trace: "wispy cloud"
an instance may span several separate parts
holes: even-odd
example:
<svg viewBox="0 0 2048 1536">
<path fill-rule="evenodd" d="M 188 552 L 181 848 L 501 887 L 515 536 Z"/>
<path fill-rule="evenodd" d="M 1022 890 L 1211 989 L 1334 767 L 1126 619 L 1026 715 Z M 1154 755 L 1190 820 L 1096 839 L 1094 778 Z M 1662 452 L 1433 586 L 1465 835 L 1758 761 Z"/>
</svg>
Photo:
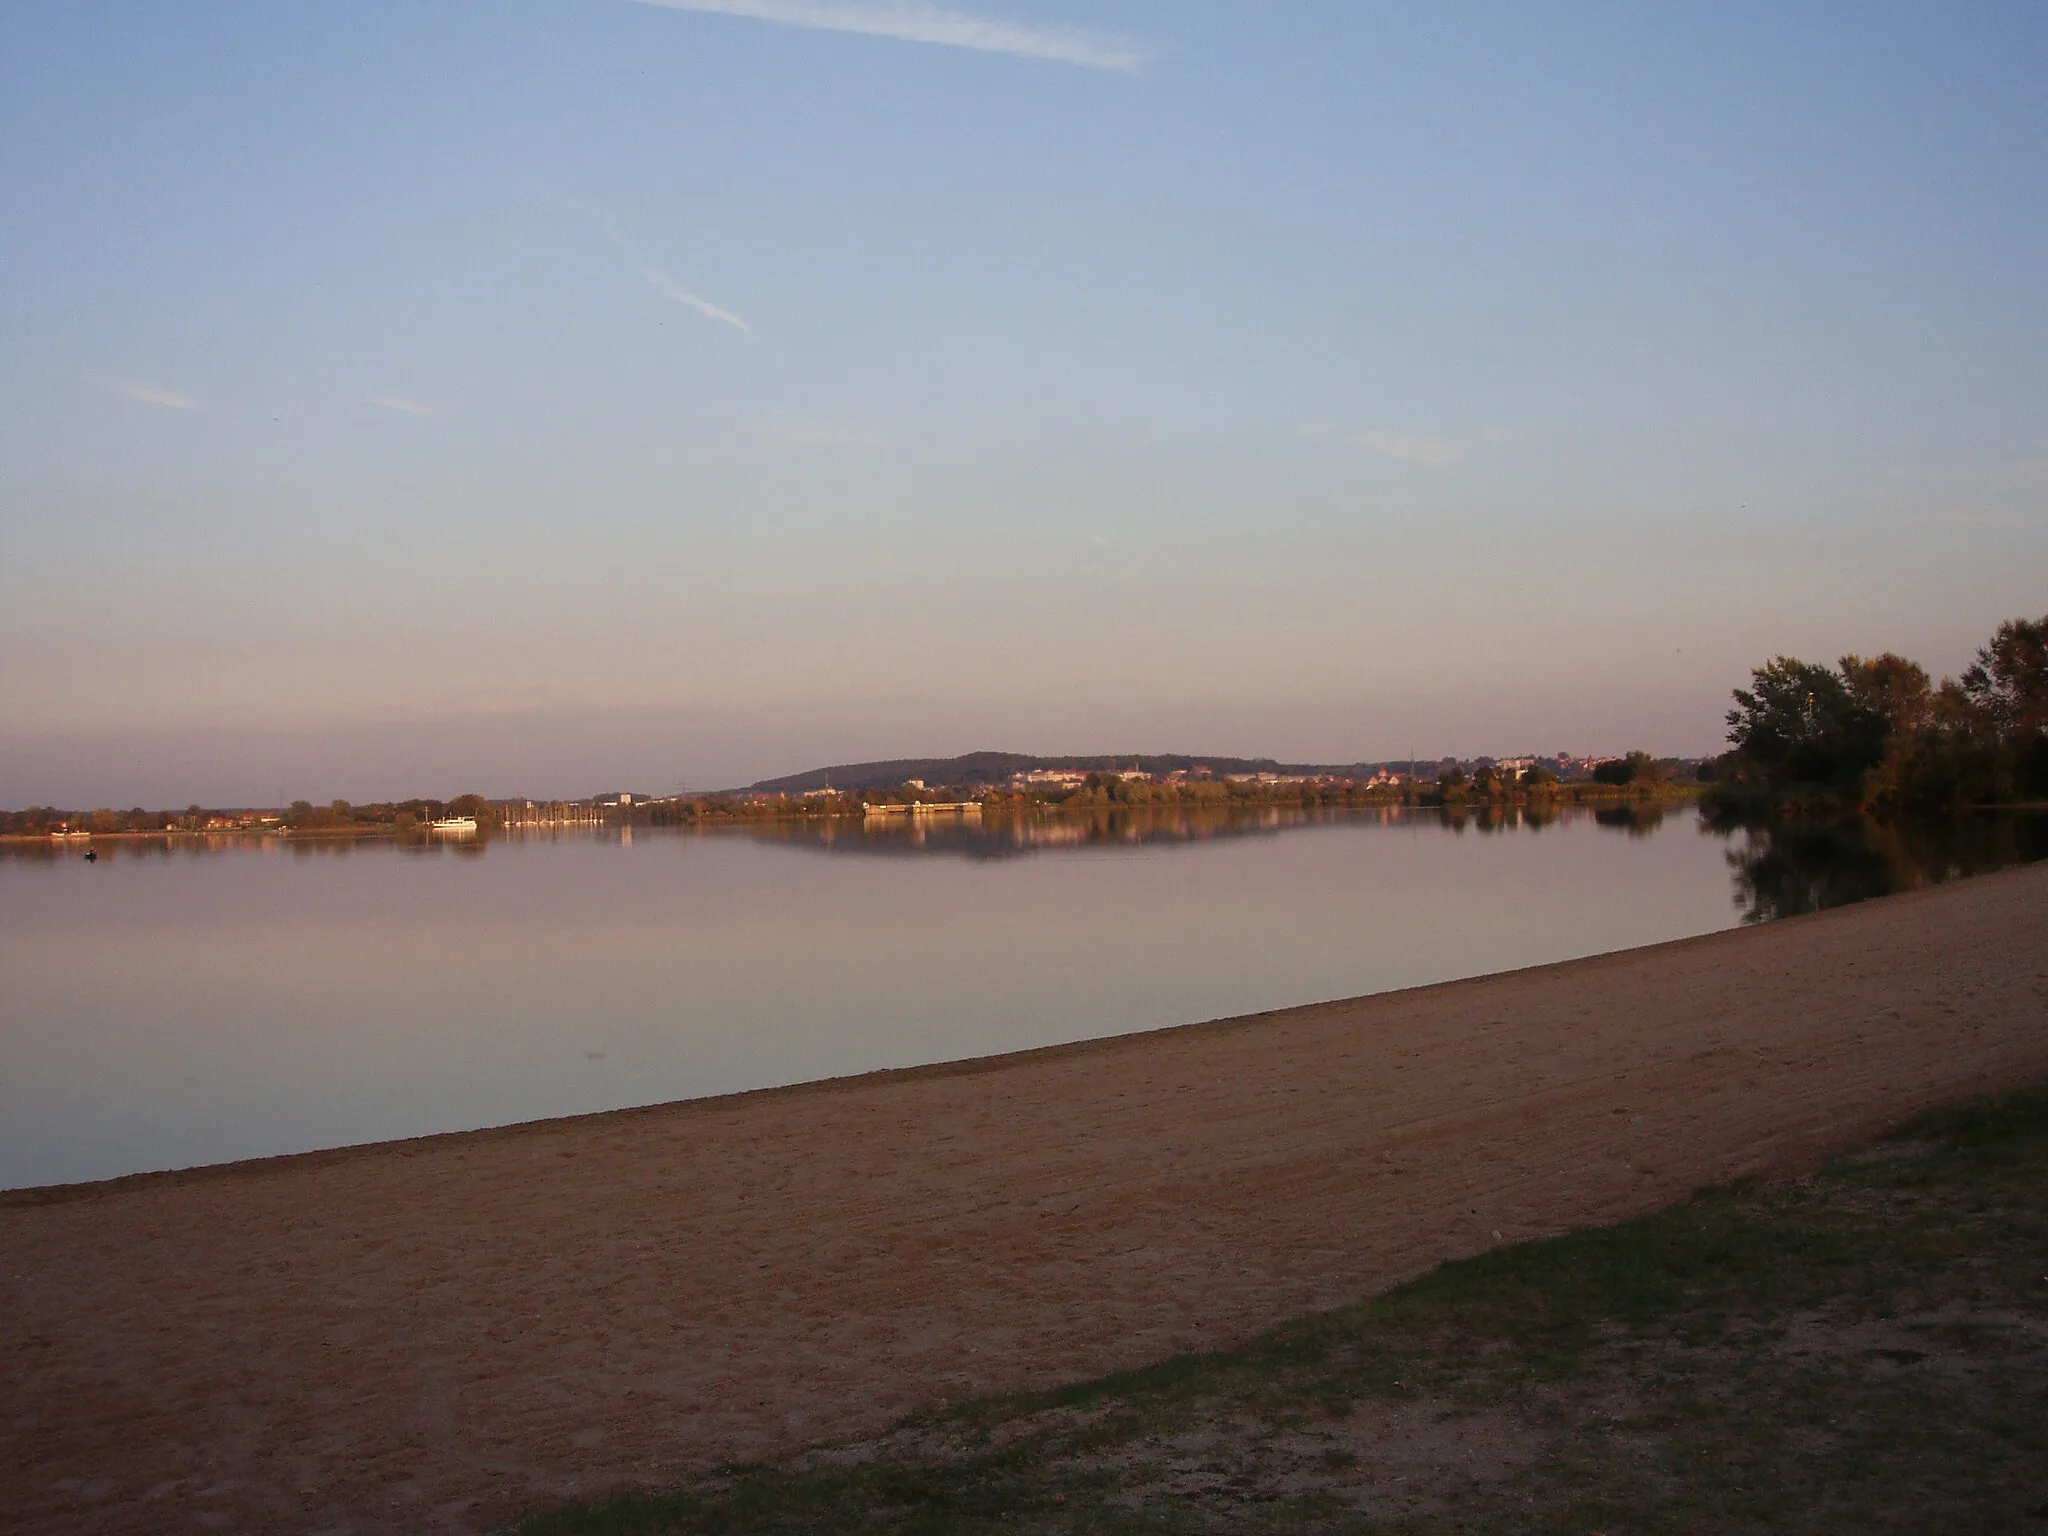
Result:
<svg viewBox="0 0 2048 1536">
<path fill-rule="evenodd" d="M 441 408 L 435 405 L 420 402 L 401 396 L 389 394 L 372 394 L 364 397 L 365 403 L 388 410 L 411 415 L 430 416 L 441 414 Z"/>
<path fill-rule="evenodd" d="M 740 316 L 713 303 L 694 292 L 661 268 L 645 260 L 636 260 L 635 265 L 640 274 L 659 294 L 673 302 L 691 309 L 707 318 L 732 327 L 751 337 L 754 333 L 751 326 Z M 631 255 L 631 247 L 621 240 L 622 247 Z"/>
<path fill-rule="evenodd" d="M 706 318 L 733 328 L 751 338 L 755 333 L 746 320 L 737 314 L 703 297 L 650 259 L 625 232 L 615 215 L 608 210 L 573 198 L 563 198 L 568 208 L 597 217 L 606 237 L 655 291 L 669 301 L 692 310 Z"/>
<path fill-rule="evenodd" d="M 1395 430 L 1373 430 L 1354 434 L 1351 439 L 1356 445 L 1383 456 L 1405 462 L 1434 467 L 1442 467 L 1456 462 L 1462 458 L 1465 450 L 1460 444 L 1443 439 Z"/>
<path fill-rule="evenodd" d="M 206 406 L 193 396 L 146 382 L 124 379 L 95 376 L 94 382 L 111 392 L 129 400 L 153 406 L 190 411 L 204 411 Z"/>
<path fill-rule="evenodd" d="M 1077 31 L 1026 26 L 945 8 L 926 0 L 643 0 L 669 8 L 750 18 L 794 27 L 852 33 L 1051 61 L 1104 70 L 1132 71 L 1142 63 L 1141 53 L 1127 42 Z"/>
</svg>

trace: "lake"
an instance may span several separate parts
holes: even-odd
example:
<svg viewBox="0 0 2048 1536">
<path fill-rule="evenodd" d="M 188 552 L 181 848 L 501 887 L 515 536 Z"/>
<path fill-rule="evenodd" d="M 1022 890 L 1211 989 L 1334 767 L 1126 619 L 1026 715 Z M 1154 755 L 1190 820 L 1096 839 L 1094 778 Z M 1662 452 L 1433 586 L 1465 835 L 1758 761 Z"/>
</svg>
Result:
<svg viewBox="0 0 2048 1536">
<path fill-rule="evenodd" d="M 56 1183 L 647 1104 L 1136 1031 L 1492 972 L 1692 935 L 2043 856 L 2041 819 L 1985 818 L 1938 832 L 1718 829 L 1689 807 L 1669 814 L 1569 810 L 1554 819 L 1285 811 L 1201 818 L 1168 813 L 904 826 L 796 823 L 695 833 L 635 827 L 459 844 L 248 839 L 97 842 L 94 865 L 74 848 L 13 844 L 0 855 L 0 1188 Z"/>
</svg>

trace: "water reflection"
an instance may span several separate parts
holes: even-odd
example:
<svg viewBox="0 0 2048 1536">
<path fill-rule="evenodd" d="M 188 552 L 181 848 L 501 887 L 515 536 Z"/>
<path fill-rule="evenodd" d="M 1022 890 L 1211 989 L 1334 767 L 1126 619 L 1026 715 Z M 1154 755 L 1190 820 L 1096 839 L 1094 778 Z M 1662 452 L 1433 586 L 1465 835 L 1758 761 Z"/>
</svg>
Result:
<svg viewBox="0 0 2048 1536">
<path fill-rule="evenodd" d="M 8 844 L 0 875 L 0 1188 L 599 1110 L 1096 1037 L 1533 965 L 1730 926 L 1735 921 L 1719 842 L 1688 836 L 1622 837 L 1581 809 L 1555 817 L 1492 807 L 1412 814 L 1260 807 L 1236 812 L 1106 807 L 1080 816 L 768 823 L 699 830 L 616 825 L 461 842 L 254 837 L 94 838 L 102 863 L 45 844 Z"/>
<path fill-rule="evenodd" d="M 1938 827 L 1712 824 L 1689 808 L 1482 808 L 1458 811 L 1104 808 L 1079 816 L 765 823 L 701 830 L 588 826 L 475 841 L 248 837 L 93 838 L 94 866 L 76 845 L 2 844 L 0 874 L 0 1188 L 613 1108 L 1056 1043 L 1535 965 L 1757 922 L 2048 856 L 2048 817 L 1980 817 Z"/>
<path fill-rule="evenodd" d="M 1724 854 L 1735 881 L 1735 901 L 1745 923 L 1760 923 L 1942 883 L 2048 857 L 2048 817 L 2038 813 L 1983 813 L 1950 820 L 1879 823 L 1861 819 L 1703 822 L 1703 829 L 1736 843 Z"/>
<path fill-rule="evenodd" d="M 830 855 L 952 857 L 986 862 L 1065 852 L 1152 850 L 1262 838 L 1318 828 L 1371 827 L 1499 835 L 1581 823 L 1634 840 L 1649 839 L 1675 820 L 1731 844 L 1724 856 L 1743 923 L 1764 922 L 2048 858 L 2048 813 L 1985 813 L 1949 820 L 1879 823 L 1856 818 L 1781 821 L 1719 816 L 1693 807 L 1646 802 L 1602 807 L 1473 805 L 1438 808 L 1209 807 L 1129 806 L 956 818 L 792 819 L 683 828 L 638 826 L 639 837 L 667 841 L 734 840 Z M 230 833 L 101 837 L 90 844 L 100 860 L 168 860 L 241 854 L 304 863 L 394 852 L 407 861 L 479 861 L 496 846 L 570 844 L 633 847 L 637 827 L 629 823 L 523 829 L 475 838 L 283 838 Z M 0 843 L 0 860 L 46 864 L 81 860 L 85 844 L 35 839 Z"/>
<path fill-rule="evenodd" d="M 1596 808 L 1593 812 L 1595 823 L 1601 827 L 1620 831 L 1633 838 L 1646 837 L 1658 830 L 1664 823 L 1667 813 L 1666 805 L 1653 802 Z"/>
<path fill-rule="evenodd" d="M 1080 850 L 1154 849 L 1177 845 L 1271 836 L 1287 831 L 1332 825 L 1390 825 L 1402 814 L 1396 810 L 1362 812 L 1293 806 L 1233 808 L 1130 806 L 1045 814 L 988 814 L 978 817 L 792 821 L 703 832 L 705 836 L 734 835 L 829 854 L 858 855 L 952 855 L 981 861 Z"/>
<path fill-rule="evenodd" d="M 133 861 L 183 859 L 229 855 L 281 857 L 301 861 L 348 858 L 352 855 L 395 852 L 410 858 L 471 858 L 481 856 L 489 845 L 489 839 L 374 836 L 286 838 L 254 832 L 126 834 L 95 835 L 89 843 L 37 837 L 0 841 L 0 860 L 30 864 L 55 864 L 81 861 L 87 851 L 95 852 L 98 861 L 127 859 Z M 592 833 L 579 827 L 577 834 L 587 841 Z"/>
</svg>

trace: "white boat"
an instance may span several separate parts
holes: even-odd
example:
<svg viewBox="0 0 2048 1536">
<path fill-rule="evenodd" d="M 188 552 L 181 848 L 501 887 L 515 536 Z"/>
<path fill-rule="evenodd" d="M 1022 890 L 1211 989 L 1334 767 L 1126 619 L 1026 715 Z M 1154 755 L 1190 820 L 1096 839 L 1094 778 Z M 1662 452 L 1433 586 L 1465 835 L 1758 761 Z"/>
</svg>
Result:
<svg viewBox="0 0 2048 1536">
<path fill-rule="evenodd" d="M 447 835 L 474 835 L 478 829 L 477 820 L 472 816 L 450 816 L 431 822 L 431 832 Z"/>
</svg>

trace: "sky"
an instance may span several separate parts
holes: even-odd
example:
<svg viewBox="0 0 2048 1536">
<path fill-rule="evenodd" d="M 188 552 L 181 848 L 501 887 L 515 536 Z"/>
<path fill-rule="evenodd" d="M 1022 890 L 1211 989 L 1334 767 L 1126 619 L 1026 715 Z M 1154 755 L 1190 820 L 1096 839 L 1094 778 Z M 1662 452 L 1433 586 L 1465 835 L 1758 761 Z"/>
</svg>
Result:
<svg viewBox="0 0 2048 1536">
<path fill-rule="evenodd" d="M 824 763 L 963 752 L 1194 752 L 1342 762 L 1451 754 L 1718 750 L 1730 691 L 1766 658 L 1898 651 L 1952 674 L 2002 620 L 2048 611 L 2048 18 L 2041 5 L 1378 5 L 1359 0 L 333 0 L 165 5 L 33 0 L 0 8 L 0 805 L 168 805 L 722 787 Z"/>
</svg>

